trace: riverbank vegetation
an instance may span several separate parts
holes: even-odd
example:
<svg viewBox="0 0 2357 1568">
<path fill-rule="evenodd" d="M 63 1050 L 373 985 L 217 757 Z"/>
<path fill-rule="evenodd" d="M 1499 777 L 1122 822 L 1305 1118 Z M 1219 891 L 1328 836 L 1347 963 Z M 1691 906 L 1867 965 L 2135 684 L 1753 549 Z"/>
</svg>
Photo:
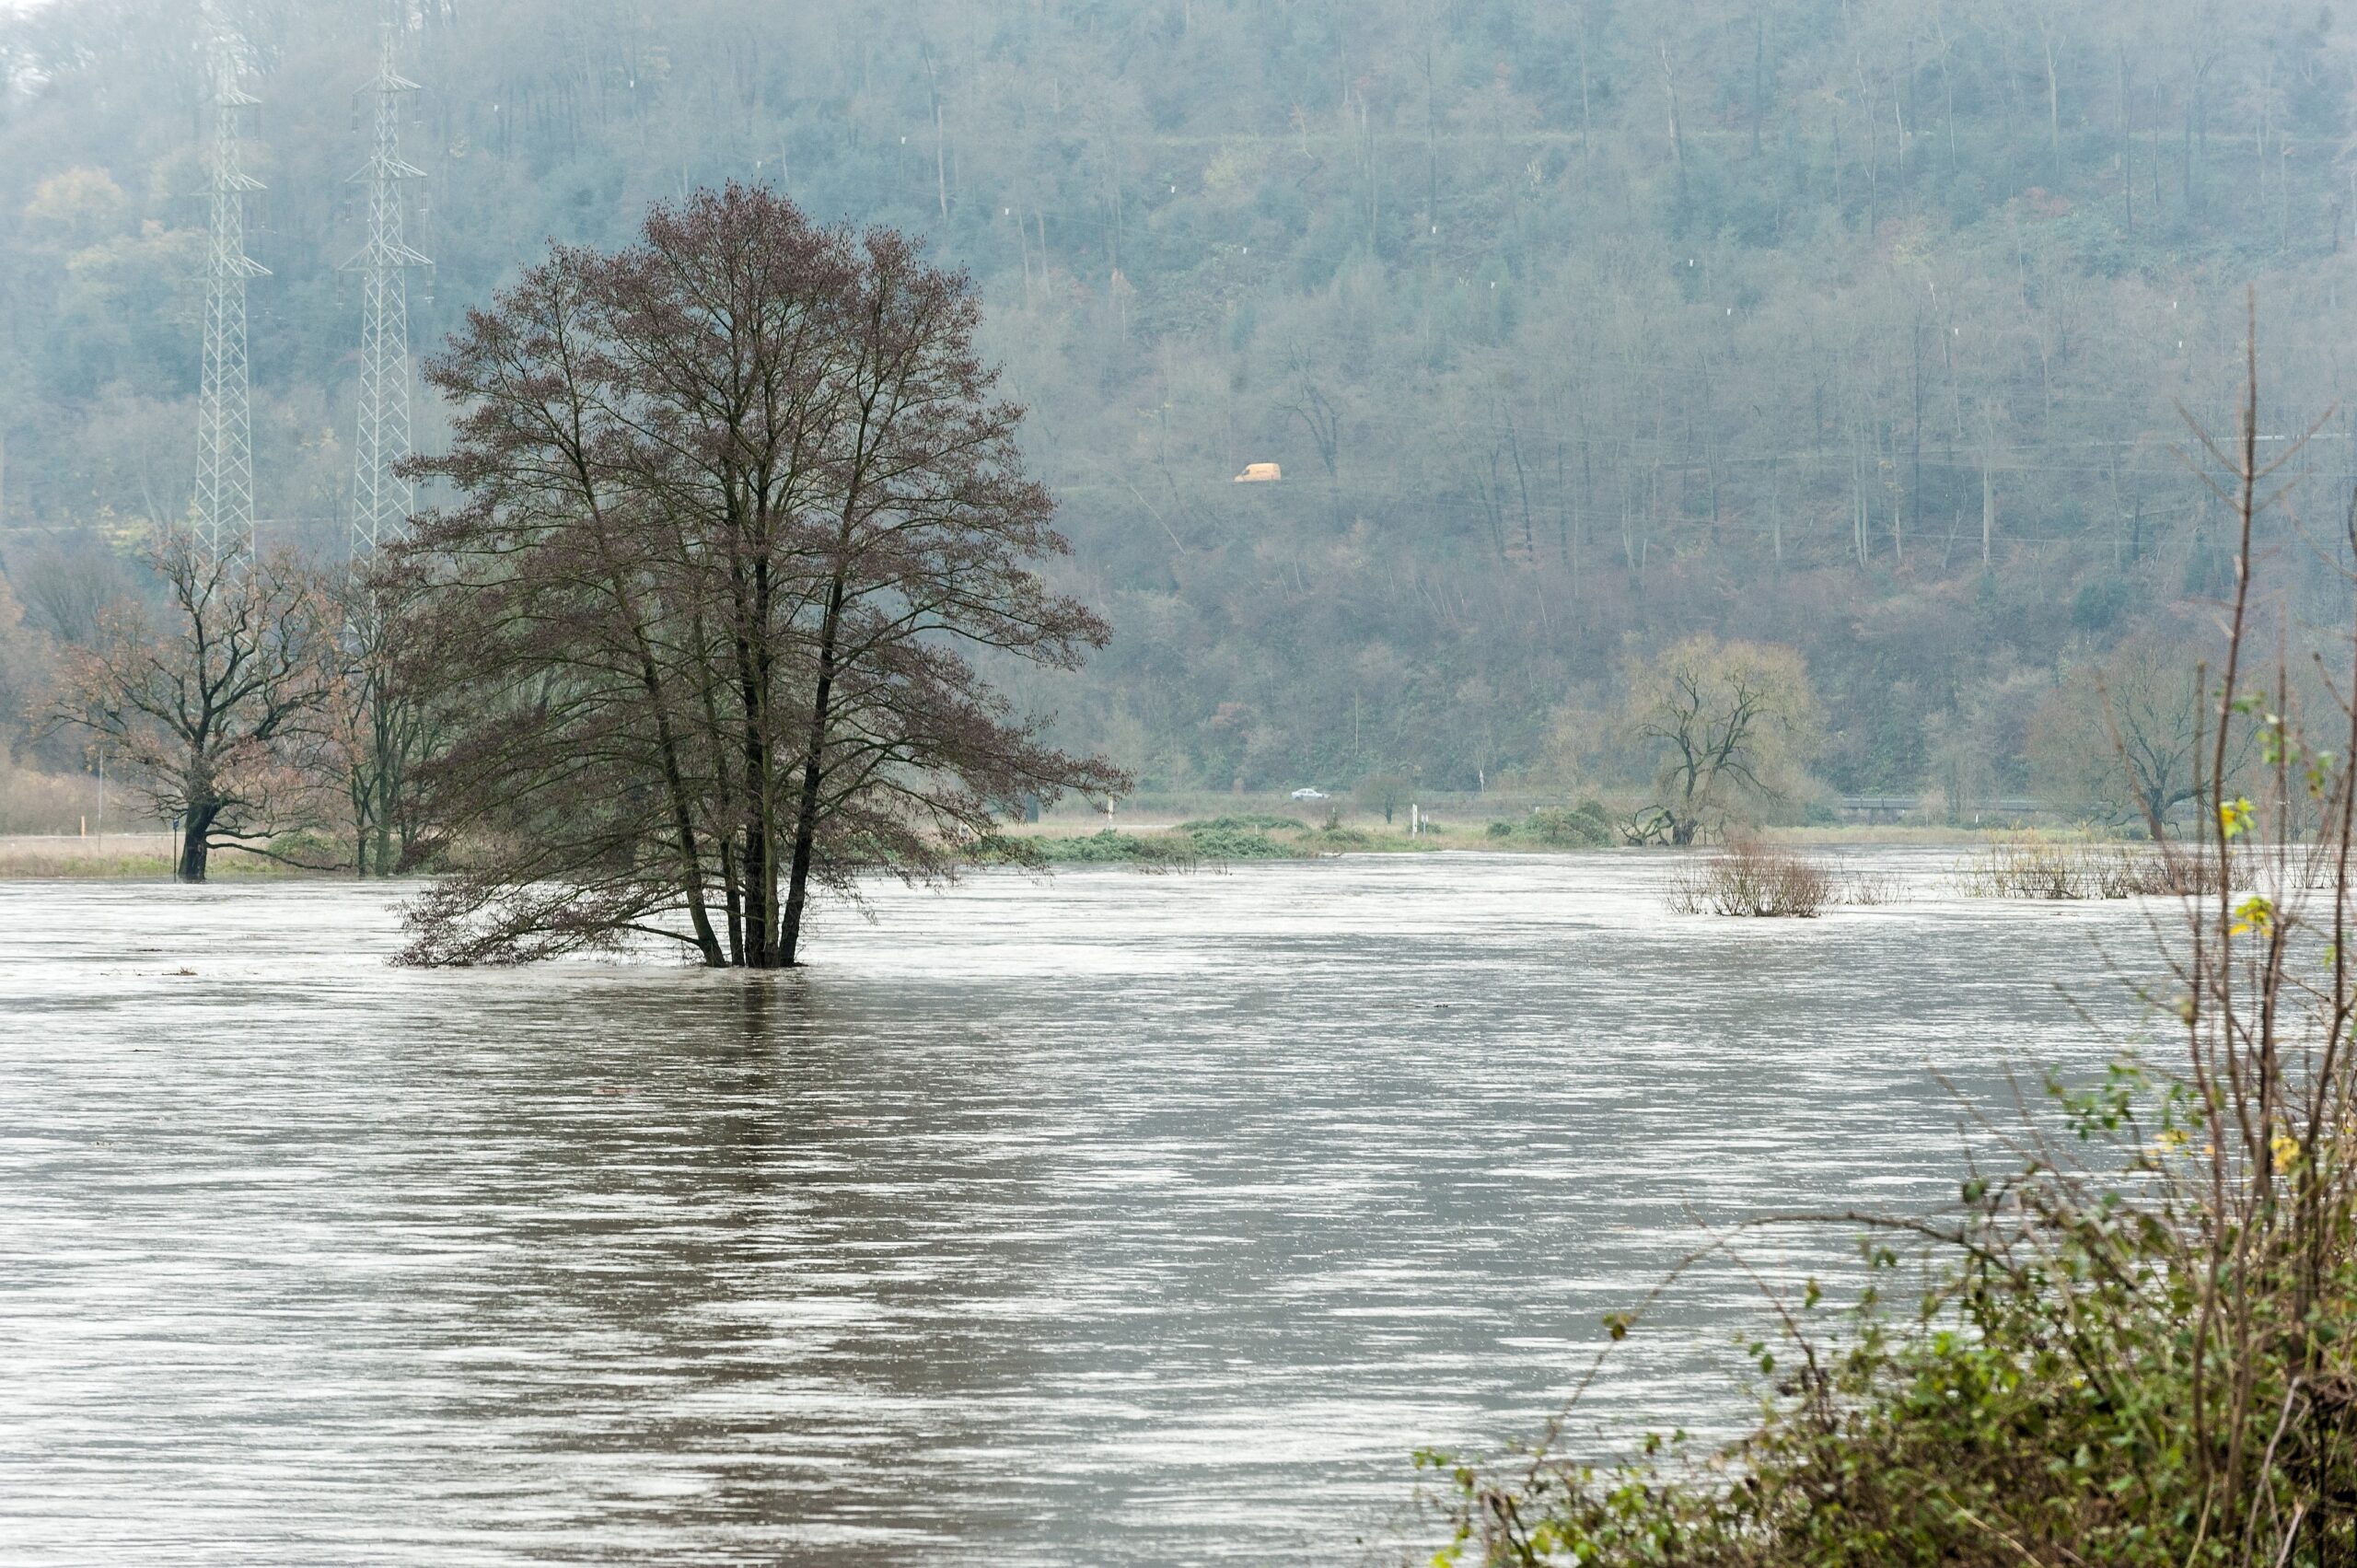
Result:
<svg viewBox="0 0 2357 1568">
<path fill-rule="evenodd" d="M 2229 634 L 2191 765 L 2209 884 L 2234 892 L 2183 900 L 2183 923 L 2155 957 L 2155 1050 L 2088 1086 L 2051 1085 L 2052 1114 L 2003 1119 L 1978 1107 L 1976 1149 L 1954 1206 L 1936 1213 L 1771 1216 L 1757 1223 L 1862 1225 L 1870 1283 L 1846 1314 L 1833 1314 L 1817 1284 L 1768 1293 L 1775 1327 L 1752 1342 L 1761 1414 L 1751 1432 L 1709 1451 L 1653 1436 L 1620 1462 L 1589 1463 L 1559 1452 L 1560 1423 L 1528 1457 L 1492 1466 L 1434 1453 L 1456 1532 L 1441 1561 L 1494 1565 L 1674 1563 L 1722 1568 L 1877 1563 L 2318 1568 L 2357 1558 L 2357 640 L 2351 640 L 2312 728 L 2288 702 L 2289 671 L 2255 678 L 2248 666 L 2256 520 L 2289 453 L 2260 456 L 2256 369 L 2232 440 L 2206 443 L 2239 524 Z M 2231 721 L 2253 716 L 2273 800 L 2234 792 Z M 2326 827 L 2325 854 L 2287 842 L 2295 799 Z M 1907 1289 L 1898 1271 L 1911 1254 L 1931 1272 L 1928 1290 Z M 1640 1328 L 1642 1309 L 1606 1319 L 1612 1342 Z"/>
</svg>

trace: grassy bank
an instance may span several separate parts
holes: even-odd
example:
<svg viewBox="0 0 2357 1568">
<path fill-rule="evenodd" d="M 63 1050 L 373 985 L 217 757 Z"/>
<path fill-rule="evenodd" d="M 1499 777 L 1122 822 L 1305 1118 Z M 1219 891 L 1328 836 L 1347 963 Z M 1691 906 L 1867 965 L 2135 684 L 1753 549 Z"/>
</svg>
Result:
<svg viewBox="0 0 2357 1568">
<path fill-rule="evenodd" d="M 1040 822 L 1010 827 L 996 848 L 999 858 L 1033 857 L 1051 865 L 1129 864 L 1149 867 L 1323 856 L 1349 853 L 1428 853 L 1449 849 L 1538 851 L 1611 847 L 1620 842 L 1608 809 L 1592 800 L 1577 807 L 1524 805 L 1501 812 L 1493 796 L 1487 810 L 1446 818 L 1416 802 L 1416 831 L 1410 833 L 1410 813 L 1402 808 L 1387 822 L 1379 812 L 1354 812 L 1338 804 L 1284 802 L 1260 809 L 1231 809 L 1201 816 L 1170 817 L 1168 798 L 1160 811 L 1139 807 L 1113 824 L 1101 815 L 1057 814 Z"/>
<path fill-rule="evenodd" d="M 172 835 L 164 831 L 105 835 L 0 835 L 0 880 L 169 878 L 174 864 L 177 845 Z M 212 877 L 232 879 L 279 878 L 311 876 L 264 857 L 232 850 L 215 850 L 207 873 Z"/>
</svg>

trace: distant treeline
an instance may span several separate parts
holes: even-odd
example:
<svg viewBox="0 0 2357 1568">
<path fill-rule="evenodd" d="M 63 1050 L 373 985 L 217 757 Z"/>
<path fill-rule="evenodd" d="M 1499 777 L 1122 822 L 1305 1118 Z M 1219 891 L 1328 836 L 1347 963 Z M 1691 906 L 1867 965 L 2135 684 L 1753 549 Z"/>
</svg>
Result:
<svg viewBox="0 0 2357 1568">
<path fill-rule="evenodd" d="M 1825 708 L 1817 774 L 1846 792 L 2023 793 L 2027 712 L 2125 636 L 2178 639 L 2230 572 L 2221 511 L 2181 474 L 2176 402 L 2225 428 L 2247 280 L 2261 285 L 2261 350 L 2287 435 L 2341 398 L 2357 302 L 2340 299 L 2354 224 L 2344 41 L 2313 4 L 1704 0 L 1683 6 L 1142 0 L 1027 4 L 719 0 L 410 0 L 402 70 L 424 84 L 404 150 L 430 174 L 411 238 L 438 263 L 418 333 L 435 340 L 549 238 L 615 244 L 653 200 L 734 178 L 775 183 L 814 214 L 901 225 L 974 273 L 988 308 L 982 344 L 1032 411 L 1025 439 L 1078 549 L 1060 584 L 1106 612 L 1117 640 L 1083 678 L 1016 692 L 1063 708 L 1062 737 L 1161 784 L 1329 783 L 1394 773 L 1446 787 L 1632 767 L 1598 736 L 1625 660 L 1701 631 L 1800 648 Z M 197 8 L 180 0 L 75 0 L 0 21 L 10 85 L 0 135 L 0 545 L 35 630 L 72 639 L 101 537 L 180 518 L 190 494 L 202 179 Z M 372 70 L 381 0 L 226 0 L 251 49 L 256 282 L 252 295 L 261 508 L 280 532 L 332 538 L 347 506 L 358 291 L 337 265 L 357 249 L 355 92 Z M 2357 447 L 2345 415 L 2320 433 L 2299 516 L 2333 552 Z M 2344 618 L 2323 573 L 2286 623 Z M 1279 484 L 1231 484 L 1249 461 L 1282 463 Z"/>
</svg>

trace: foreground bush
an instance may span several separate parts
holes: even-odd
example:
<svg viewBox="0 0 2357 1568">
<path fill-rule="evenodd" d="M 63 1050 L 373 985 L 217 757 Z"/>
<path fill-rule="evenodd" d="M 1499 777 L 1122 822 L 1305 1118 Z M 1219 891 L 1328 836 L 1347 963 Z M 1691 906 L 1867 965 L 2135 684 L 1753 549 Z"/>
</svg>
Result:
<svg viewBox="0 0 2357 1568">
<path fill-rule="evenodd" d="M 1756 1431 L 1706 1457 L 1653 1438 L 1635 1460 L 1601 1469 L 1541 1456 L 1501 1478 L 1434 1454 L 1454 1485 L 1457 1540 L 1443 1561 L 1490 1564 L 1666 1563 L 1763 1568 L 1771 1564 L 2317 1564 L 2357 1562 L 2357 1266 L 2351 1253 L 2351 1141 L 2340 1091 L 2253 1124 L 2258 1152 L 2206 1112 L 2200 1094 L 2123 1065 L 2096 1091 L 2062 1096 L 2070 1127 L 2119 1162 L 2110 1181 L 2032 1144 L 2009 1180 L 1968 1179 L 1954 1216 L 1901 1227 L 1934 1239 L 1953 1260 L 1932 1292 L 1910 1308 L 1870 1288 L 1838 1341 L 1819 1321 L 1817 1286 L 1783 1308 L 1781 1331 L 1753 1349 L 1769 1396 Z M 1874 1244 L 1870 1260 L 1886 1272 L 1900 1261 L 1897 1249 Z"/>
<path fill-rule="evenodd" d="M 1829 1330 L 1813 1282 L 1796 1300 L 1774 1299 L 1778 1330 L 1753 1346 L 1764 1402 L 1752 1432 L 1708 1454 L 1654 1438 L 1620 1465 L 1585 1466 L 1550 1448 L 1494 1469 L 1434 1453 L 1456 1532 L 1440 1561 L 1492 1564 L 1687 1564 L 1701 1568 L 1861 1568 L 1887 1563 L 1981 1568 L 2317 1568 L 2357 1562 L 2357 975 L 2350 961 L 2356 935 L 2357 705 L 2331 714 L 2330 746 L 2310 746 L 2279 706 L 2289 678 L 2275 671 L 2273 703 L 2238 688 L 2259 469 L 2254 392 L 2229 459 L 2242 533 L 2232 619 L 2200 764 L 2202 842 L 2178 862 L 2200 887 L 2235 890 L 2186 900 L 2184 930 L 2161 951 L 2160 1016 L 2183 1053 L 2173 1073 L 2125 1062 L 2092 1090 L 2052 1089 L 2061 1114 L 2005 1131 L 1984 1119 L 2003 1175 L 1969 1174 L 1953 1208 L 1931 1214 L 1783 1216 L 1864 1226 L 1875 1283 Z M 2256 714 L 2275 794 L 2329 825 L 2325 853 L 2249 848 L 2262 811 L 2224 793 L 2229 719 Z M 1902 1239 L 1925 1252 L 1932 1284 L 1921 1295 L 1891 1289 Z M 1637 1318 L 1607 1319 L 1618 1340 Z"/>
</svg>

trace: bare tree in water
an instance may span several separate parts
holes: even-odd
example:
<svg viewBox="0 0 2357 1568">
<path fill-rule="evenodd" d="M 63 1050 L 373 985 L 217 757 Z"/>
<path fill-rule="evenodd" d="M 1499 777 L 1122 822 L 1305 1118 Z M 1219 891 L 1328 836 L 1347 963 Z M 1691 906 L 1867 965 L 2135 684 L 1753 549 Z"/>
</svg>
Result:
<svg viewBox="0 0 2357 1568">
<path fill-rule="evenodd" d="M 400 651 L 410 629 L 404 605 L 392 585 L 355 576 L 341 593 L 342 648 L 323 707 L 319 770 L 340 797 L 353 844 L 351 866 L 359 877 L 393 875 L 439 848 L 443 840 L 423 818 L 417 776 L 420 766 L 439 744 L 446 719 L 415 684 Z"/>
<path fill-rule="evenodd" d="M 980 315 L 963 277 L 934 268 L 898 233 L 817 227 L 780 196 L 736 186 L 654 210 L 637 244 L 613 256 L 562 247 L 470 321 L 426 374 L 459 411 L 450 454 L 412 466 L 461 490 L 463 505 L 425 517 L 399 554 L 416 598 L 408 664 L 464 713 L 447 752 L 418 770 L 432 815 L 465 844 L 468 862 L 412 910 L 415 962 L 514 961 L 652 933 L 681 942 L 708 966 L 784 967 L 796 962 L 810 894 L 873 867 L 932 877 L 1026 797 L 1122 788 L 1118 771 L 1055 749 L 983 679 L 976 651 L 1073 668 L 1108 632 L 1084 606 L 1047 590 L 1033 563 L 1067 549 L 1014 445 L 1022 411 L 998 399 L 971 343 Z"/>
</svg>

